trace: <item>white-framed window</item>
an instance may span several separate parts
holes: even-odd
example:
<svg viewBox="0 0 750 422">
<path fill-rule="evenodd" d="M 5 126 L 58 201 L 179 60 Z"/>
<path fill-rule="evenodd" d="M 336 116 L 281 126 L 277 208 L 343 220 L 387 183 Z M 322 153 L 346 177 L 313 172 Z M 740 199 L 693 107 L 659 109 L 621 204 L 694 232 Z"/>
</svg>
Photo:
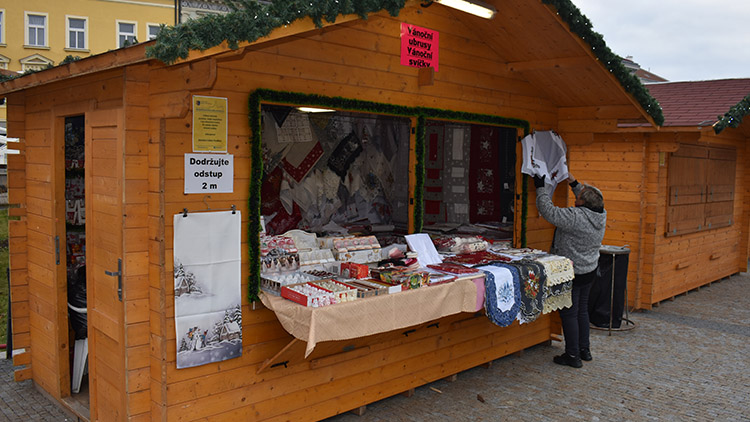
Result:
<svg viewBox="0 0 750 422">
<path fill-rule="evenodd" d="M 0 69 L 8 69 L 8 67 L 10 60 L 9 58 L 5 56 L 0 54 Z"/>
<path fill-rule="evenodd" d="M 48 47 L 47 39 L 48 35 L 47 27 L 48 21 L 48 15 L 45 13 L 29 12 L 25 12 L 25 45 L 32 47 Z"/>
<path fill-rule="evenodd" d="M 0 9 L 0 45 L 5 45 L 5 20 L 4 22 L 5 16 L 5 11 L 4 9 Z"/>
<path fill-rule="evenodd" d="M 131 45 L 137 43 L 136 33 L 137 35 L 137 23 L 135 22 L 124 21 L 116 20 L 117 30 L 117 36 L 118 38 L 117 43 L 118 49 L 126 45 Z"/>
<path fill-rule="evenodd" d="M 152 40 L 156 38 L 161 30 L 161 25 L 159 24 L 154 24 L 151 23 L 147 24 L 147 35 L 149 40 Z"/>
<path fill-rule="evenodd" d="M 84 17 L 66 15 L 66 49 L 87 50 L 88 46 L 88 18 Z"/>
</svg>

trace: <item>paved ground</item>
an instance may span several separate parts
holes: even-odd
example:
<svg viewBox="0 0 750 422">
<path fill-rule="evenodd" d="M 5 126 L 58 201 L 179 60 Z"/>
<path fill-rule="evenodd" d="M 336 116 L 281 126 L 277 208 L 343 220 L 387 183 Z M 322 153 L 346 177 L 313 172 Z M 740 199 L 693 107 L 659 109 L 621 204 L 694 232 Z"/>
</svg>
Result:
<svg viewBox="0 0 750 422">
<path fill-rule="evenodd" d="M 561 343 L 527 349 L 521 357 L 511 356 L 496 360 L 489 369 L 477 368 L 460 373 L 455 382 L 440 381 L 418 388 L 413 397 L 395 396 L 367 406 L 367 412 L 361 417 L 350 413 L 331 418 L 327 422 L 468 421 L 510 421 L 521 420 L 546 421 L 750 421 L 750 274 L 743 273 L 664 303 L 650 311 L 631 314 L 638 327 L 630 332 L 591 331 L 593 362 L 585 362 L 581 370 L 553 364 L 552 357 L 564 351 Z"/>
<path fill-rule="evenodd" d="M 63 411 L 56 402 L 51 401 L 47 396 L 37 391 L 32 381 L 13 382 L 13 369 L 11 361 L 5 359 L 5 353 L 0 351 L 0 421 L 25 422 L 29 421 L 40 422 L 62 422 L 77 421 L 77 418 L 73 418 Z"/>
<path fill-rule="evenodd" d="M 638 328 L 627 332 L 592 331 L 592 362 L 585 362 L 581 370 L 552 364 L 551 357 L 562 352 L 561 343 L 527 349 L 521 357 L 511 356 L 494 361 L 489 369 L 477 368 L 460 373 L 456 382 L 440 381 L 418 388 L 413 397 L 396 396 L 367 406 L 367 412 L 362 416 L 347 414 L 331 418 L 327 422 L 474 421 L 743 421 L 750 422 L 750 274 L 743 273 L 664 303 L 650 311 L 630 314 Z M 0 363 L 0 420 L 17 421 L 66 421 L 70 419 L 29 382 L 13 383 L 10 362 L 3 359 Z"/>
</svg>

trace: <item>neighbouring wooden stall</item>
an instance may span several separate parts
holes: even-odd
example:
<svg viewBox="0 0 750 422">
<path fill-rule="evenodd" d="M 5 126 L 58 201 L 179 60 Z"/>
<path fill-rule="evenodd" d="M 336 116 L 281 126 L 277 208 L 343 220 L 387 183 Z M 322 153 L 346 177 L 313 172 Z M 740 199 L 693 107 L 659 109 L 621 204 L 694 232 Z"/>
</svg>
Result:
<svg viewBox="0 0 750 422">
<path fill-rule="evenodd" d="M 658 176 L 656 187 L 659 198 L 648 206 L 656 216 L 653 245 L 654 253 L 650 283 L 644 283 L 640 300 L 647 306 L 747 269 L 748 261 L 748 225 L 750 217 L 747 210 L 748 169 L 747 165 L 748 143 L 748 122 L 741 122 L 747 111 L 747 97 L 750 93 L 750 79 L 722 80 L 652 84 L 649 89 L 662 105 L 665 116 L 663 133 L 651 135 L 652 143 L 650 166 Z"/>
<path fill-rule="evenodd" d="M 379 2 L 365 21 L 356 15 L 337 16 L 335 24 L 308 18 L 275 21 L 271 34 L 232 49 L 208 44 L 169 65 L 148 55 L 143 43 L 3 82 L 0 92 L 8 101 L 8 135 L 19 139 L 20 154 L 9 159 L 10 202 L 19 206 L 11 210 L 10 241 L 14 346 L 21 351 L 14 359 L 17 380 L 28 379 L 84 417 L 93 420 L 316 420 L 357 408 L 549 340 L 561 331 L 555 314 L 545 314 L 532 323 L 499 328 L 479 312 L 462 312 L 403 329 L 350 340 L 321 342 L 307 358 L 304 343 L 293 339 L 281 326 L 275 314 L 256 301 L 251 303 L 260 265 L 257 253 L 261 159 L 254 116 L 265 105 L 332 107 L 342 111 L 398 116 L 408 120 L 408 167 L 399 183 L 407 189 L 404 221 L 410 231 L 418 231 L 442 215 L 437 187 L 424 179 L 439 180 L 436 163 L 442 151 L 438 142 L 425 146 L 425 134 L 441 125 L 468 124 L 501 129 L 514 141 L 530 130 L 557 130 L 569 144 L 571 168 L 579 178 L 602 186 L 611 215 L 606 243 L 630 243 L 627 233 L 644 233 L 638 214 L 647 192 L 625 178 L 603 183 L 596 173 L 606 160 L 621 161 L 625 175 L 645 175 L 646 134 L 617 127 L 623 123 L 657 124 L 661 113 L 641 86 L 618 64 L 605 60 L 609 51 L 592 32 L 569 1 L 490 1 L 499 12 L 494 20 L 483 20 L 437 4 L 425 8 L 419 1 Z M 177 370 L 176 357 L 172 216 L 186 210 L 227 209 L 234 205 L 242 216 L 242 357 L 217 363 Z M 228 153 L 235 157 L 232 193 L 185 194 L 184 155 L 193 152 L 193 96 L 227 98 Z M 553 228 L 539 217 L 515 159 L 504 194 L 512 204 L 512 243 L 548 250 Z M 69 283 L 84 256 L 88 328 L 88 390 L 71 394 L 72 354 L 76 338 L 69 325 Z M 402 66 L 398 60 L 402 22 L 440 32 L 440 70 Z M 621 141 L 614 150 L 596 143 L 603 135 Z M 595 146 L 601 149 L 596 162 L 577 155 Z M 566 192 L 560 189 L 555 201 L 566 204 Z"/>
<path fill-rule="evenodd" d="M 628 269 L 628 304 L 636 309 L 648 309 L 662 301 L 747 269 L 748 258 L 747 165 L 747 122 L 742 123 L 742 107 L 730 116 L 729 110 L 749 94 L 750 82 L 746 79 L 647 84 L 647 88 L 663 108 L 665 122 L 659 131 L 626 121 L 619 122 L 617 134 L 596 126 L 593 121 L 588 125 L 594 133 L 579 133 L 583 127 L 560 130 L 567 142 L 572 173 L 602 189 L 608 212 L 608 223 L 603 244 L 628 245 L 631 250 Z M 602 112 L 596 109 L 590 109 L 577 118 Z M 729 127 L 725 121 L 732 121 L 735 127 Z"/>
</svg>

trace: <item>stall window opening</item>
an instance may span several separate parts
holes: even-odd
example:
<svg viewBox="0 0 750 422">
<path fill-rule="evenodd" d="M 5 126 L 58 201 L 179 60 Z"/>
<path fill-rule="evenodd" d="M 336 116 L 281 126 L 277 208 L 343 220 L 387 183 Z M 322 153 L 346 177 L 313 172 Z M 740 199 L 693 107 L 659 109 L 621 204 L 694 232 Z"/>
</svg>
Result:
<svg viewBox="0 0 750 422">
<path fill-rule="evenodd" d="M 365 113 L 333 111 L 318 113 L 304 112 L 292 107 L 263 105 L 262 110 L 262 138 L 264 161 L 264 178 L 261 190 L 261 208 L 267 234 L 282 234 L 294 228 L 319 233 L 339 232 L 360 233 L 385 229 L 406 234 L 408 226 L 408 200 L 410 119 Z"/>
<path fill-rule="evenodd" d="M 517 130 L 513 128 L 463 123 L 433 121 L 427 121 L 425 137 L 425 174 L 424 231 L 438 234 L 443 233 L 478 234 L 498 240 L 512 241 L 513 232 L 514 212 Z"/>
</svg>

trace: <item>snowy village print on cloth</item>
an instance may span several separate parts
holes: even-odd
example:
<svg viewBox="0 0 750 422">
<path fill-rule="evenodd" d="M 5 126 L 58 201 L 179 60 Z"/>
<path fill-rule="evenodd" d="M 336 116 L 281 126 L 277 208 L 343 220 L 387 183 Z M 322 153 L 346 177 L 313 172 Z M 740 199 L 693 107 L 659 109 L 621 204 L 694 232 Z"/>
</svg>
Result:
<svg viewBox="0 0 750 422">
<path fill-rule="evenodd" d="M 177 349 L 176 364 L 178 369 L 192 367 L 239 357 L 242 353 L 240 231 L 241 216 L 239 211 L 180 214 L 174 215 L 174 273 L 175 319 Z"/>
</svg>

